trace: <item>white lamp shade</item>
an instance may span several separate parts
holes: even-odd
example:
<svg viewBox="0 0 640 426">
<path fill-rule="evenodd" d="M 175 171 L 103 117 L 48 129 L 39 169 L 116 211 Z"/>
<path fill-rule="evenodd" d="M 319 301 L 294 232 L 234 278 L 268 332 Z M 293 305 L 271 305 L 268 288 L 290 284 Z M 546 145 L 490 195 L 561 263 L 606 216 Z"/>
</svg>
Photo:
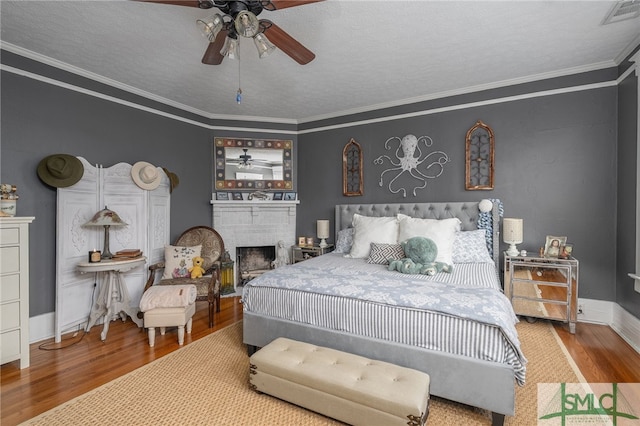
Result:
<svg viewBox="0 0 640 426">
<path fill-rule="evenodd" d="M 261 59 L 266 57 L 272 53 L 276 48 L 268 39 L 263 33 L 258 33 L 254 38 L 254 42 L 258 51 L 259 55 Z"/>
<path fill-rule="evenodd" d="M 513 218 L 503 218 L 503 242 L 511 244 L 518 244 L 523 242 L 523 219 Z"/>
<path fill-rule="evenodd" d="M 330 226 L 330 221 L 328 220 L 318 220 L 317 223 L 317 237 L 321 239 L 324 239 L 329 238 Z"/>
</svg>

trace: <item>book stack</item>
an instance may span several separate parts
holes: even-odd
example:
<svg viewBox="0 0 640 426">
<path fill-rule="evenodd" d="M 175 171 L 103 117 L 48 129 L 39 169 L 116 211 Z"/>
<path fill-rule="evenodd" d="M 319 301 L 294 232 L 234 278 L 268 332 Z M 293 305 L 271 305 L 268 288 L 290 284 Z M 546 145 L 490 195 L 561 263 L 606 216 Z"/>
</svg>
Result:
<svg viewBox="0 0 640 426">
<path fill-rule="evenodd" d="M 116 260 L 120 260 L 133 259 L 138 258 L 142 256 L 142 251 L 139 249 L 124 249 L 119 251 L 118 251 L 114 254 L 112 258 Z"/>
</svg>

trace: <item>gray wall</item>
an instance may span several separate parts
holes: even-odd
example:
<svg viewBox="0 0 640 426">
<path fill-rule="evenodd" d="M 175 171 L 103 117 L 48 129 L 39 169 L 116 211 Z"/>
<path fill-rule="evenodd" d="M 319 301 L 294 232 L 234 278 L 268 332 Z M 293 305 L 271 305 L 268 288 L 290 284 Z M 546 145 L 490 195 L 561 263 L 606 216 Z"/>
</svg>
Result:
<svg viewBox="0 0 640 426">
<path fill-rule="evenodd" d="M 31 228 L 31 317 L 55 310 L 55 227 L 56 191 L 39 181 L 35 171 L 39 160 L 52 153 L 69 153 L 103 165 L 144 160 L 168 168 L 180 177 L 180 185 L 172 194 L 171 231 L 172 239 L 189 226 L 211 223 L 212 161 L 212 140 L 217 136 L 280 138 L 295 140 L 296 177 L 295 186 L 300 198 L 297 235 L 315 235 L 315 220 L 323 218 L 333 219 L 333 206 L 339 203 L 471 200 L 499 197 L 504 203 L 506 216 L 524 218 L 525 233 L 522 248 L 535 251 L 549 234 L 567 235 L 581 263 L 580 297 L 616 301 L 640 317 L 640 300 L 624 285 L 622 271 L 635 256 L 635 247 L 617 233 L 616 220 L 629 223 L 635 201 L 626 200 L 635 190 L 635 183 L 625 178 L 636 171 L 634 129 L 638 112 L 632 110 L 635 83 L 629 79 L 620 85 L 543 97 L 535 97 L 363 125 L 348 124 L 358 119 L 385 117 L 411 111 L 431 111 L 439 107 L 534 93 L 542 90 L 615 79 L 618 73 L 615 69 L 410 105 L 298 126 L 302 132 L 298 137 L 290 137 L 291 126 L 275 125 L 282 133 L 250 130 L 269 127 L 269 123 L 245 123 L 246 131 L 216 131 L 215 126 L 238 126 L 238 123 L 224 123 L 201 119 L 202 125 L 186 123 L 2 71 L 1 79 L 2 109 L 0 181 L 19 186 L 18 215 L 37 217 Z M 433 180 L 415 198 L 410 194 L 405 199 L 376 184 L 383 168 L 372 163 L 383 151 L 386 138 L 410 134 L 430 136 L 435 141 L 433 148 L 445 151 L 451 159 L 441 177 Z M 479 118 L 493 128 L 496 138 L 496 179 L 493 191 L 464 191 L 464 135 Z M 341 150 L 351 137 L 363 146 L 364 153 L 365 195 L 357 198 L 342 196 Z M 316 126 L 342 123 L 338 130 L 313 131 Z M 618 127 L 625 140 L 617 148 Z M 70 79 L 69 75 L 55 76 L 61 80 Z M 3 54 L 3 63 L 12 57 Z M 46 75 L 50 70 L 39 70 Z"/>
<path fill-rule="evenodd" d="M 618 87 L 618 102 L 617 107 L 618 113 L 617 194 L 617 242 L 616 275 L 617 280 L 616 293 L 616 301 L 625 309 L 640 318 L 640 294 L 634 291 L 634 281 L 626 274 L 636 271 L 636 231 L 637 175 L 638 171 L 637 132 L 639 115 L 638 106 L 638 80 L 633 72 Z"/>
<path fill-rule="evenodd" d="M 30 317 L 55 311 L 56 191 L 39 180 L 35 170 L 40 160 L 50 154 L 63 153 L 84 157 L 91 163 L 108 167 L 120 162 L 133 163 L 140 161 L 147 161 L 157 166 L 165 167 L 179 176 L 180 184 L 171 195 L 171 237 L 172 241 L 184 230 L 197 225 L 212 225 L 210 200 L 213 189 L 213 140 L 214 136 L 268 137 L 255 132 L 215 132 L 208 127 L 189 124 L 51 85 L 2 71 L 0 89 L 2 94 L 1 123 L 0 182 L 17 185 L 19 198 L 17 205 L 18 216 L 36 216 L 30 228 Z M 297 140 L 289 135 L 268 134 L 272 138 Z"/>
<path fill-rule="evenodd" d="M 314 235 L 315 219 L 333 218 L 332 205 L 340 203 L 472 200 L 494 197 L 503 201 L 506 217 L 524 218 L 524 242 L 520 247 L 534 252 L 544 244 L 546 235 L 566 235 L 575 245 L 575 254 L 581 263 L 580 297 L 615 301 L 616 139 L 616 87 L 606 88 L 496 104 L 364 126 L 357 126 L 301 136 L 299 142 L 299 157 L 304 164 L 305 173 L 299 175 L 299 191 L 303 196 L 298 217 L 298 235 Z M 372 161 L 384 152 L 384 143 L 390 136 L 429 135 L 434 141 L 433 149 L 445 150 L 451 160 L 440 177 L 429 182 L 427 188 L 418 192 L 418 196 L 391 194 L 386 185 L 379 187 L 378 182 L 382 168 Z M 465 133 L 479 119 L 490 126 L 495 133 L 495 189 L 491 191 L 464 191 L 465 162 Z M 364 197 L 342 197 L 341 152 L 351 137 L 361 144 L 364 154 Z"/>
</svg>

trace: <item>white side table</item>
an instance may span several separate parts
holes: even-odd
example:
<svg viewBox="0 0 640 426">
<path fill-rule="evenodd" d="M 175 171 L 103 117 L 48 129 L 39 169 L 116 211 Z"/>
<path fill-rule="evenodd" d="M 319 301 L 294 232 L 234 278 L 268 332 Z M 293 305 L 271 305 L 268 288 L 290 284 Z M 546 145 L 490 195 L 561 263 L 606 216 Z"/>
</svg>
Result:
<svg viewBox="0 0 640 426">
<path fill-rule="evenodd" d="M 100 285 L 99 293 L 95 302 L 92 307 L 86 329 L 87 333 L 100 317 L 104 317 L 104 323 L 103 330 L 101 334 L 101 340 L 106 340 L 110 321 L 119 317 L 125 322 L 127 314 L 138 327 L 143 327 L 143 320 L 137 317 L 138 307 L 131 307 L 127 288 L 120 275 L 122 273 L 143 265 L 147 262 L 145 256 L 140 258 L 123 260 L 103 260 L 97 263 L 82 262 L 77 265 L 77 268 L 80 273 L 92 273 L 103 272 L 105 275 Z"/>
</svg>

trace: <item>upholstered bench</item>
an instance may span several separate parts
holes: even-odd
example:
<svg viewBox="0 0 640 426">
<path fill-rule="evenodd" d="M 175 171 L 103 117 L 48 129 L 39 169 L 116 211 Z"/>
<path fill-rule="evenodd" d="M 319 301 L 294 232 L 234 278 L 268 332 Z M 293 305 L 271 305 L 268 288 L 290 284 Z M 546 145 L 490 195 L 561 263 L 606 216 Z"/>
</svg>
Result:
<svg viewBox="0 0 640 426">
<path fill-rule="evenodd" d="M 144 312 L 144 327 L 148 329 L 149 346 L 153 347 L 155 343 L 155 328 L 159 326 L 161 335 L 164 335 L 167 327 L 177 326 L 179 346 L 184 344 L 185 327 L 187 333 L 190 334 L 192 329 L 192 318 L 195 312 L 195 303 L 184 307 L 157 308 Z"/>
<path fill-rule="evenodd" d="M 428 413 L 430 379 L 427 373 L 323 347 L 279 337 L 255 353 L 250 358 L 250 384 L 254 390 L 271 395 L 319 413 L 353 425 L 425 425 Z"/>
<path fill-rule="evenodd" d="M 177 327 L 178 331 L 178 344 L 183 346 L 184 342 L 185 326 L 188 333 L 191 333 L 192 325 L 192 318 L 195 312 L 196 307 L 195 302 L 197 291 L 195 285 L 173 285 L 171 286 L 154 286 L 148 289 L 144 292 L 140 302 L 140 309 L 143 313 L 144 328 L 148 328 L 148 334 L 149 344 L 152 348 L 155 343 L 155 328 L 160 326 L 160 334 L 164 335 L 167 327 Z"/>
</svg>

